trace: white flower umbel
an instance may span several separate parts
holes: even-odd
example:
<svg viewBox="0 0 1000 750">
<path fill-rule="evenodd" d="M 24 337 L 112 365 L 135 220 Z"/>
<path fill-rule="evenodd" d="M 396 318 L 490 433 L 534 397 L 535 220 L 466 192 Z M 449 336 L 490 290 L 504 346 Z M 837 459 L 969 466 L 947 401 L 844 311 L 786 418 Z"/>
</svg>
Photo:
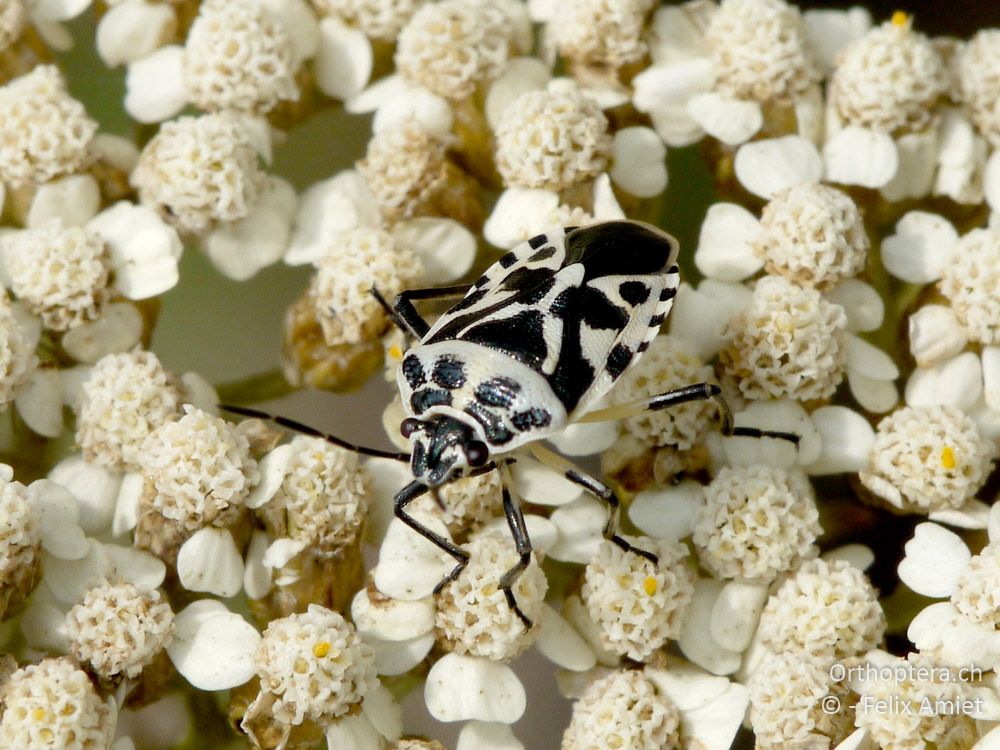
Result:
<svg viewBox="0 0 1000 750">
<path fill-rule="evenodd" d="M 936 143 L 931 135 L 925 145 L 903 147 L 901 136 L 908 133 L 919 136 L 933 126 L 932 113 L 946 86 L 945 65 L 928 38 L 912 29 L 912 18 L 898 11 L 891 20 L 873 29 L 843 49 L 831 78 L 829 102 L 837 127 L 829 134 L 824 149 L 827 177 L 836 182 L 876 188 L 885 187 L 898 171 L 909 170 L 908 161 L 934 161 Z M 906 189 L 900 197 L 920 197 L 930 190 L 933 171 L 919 170 L 925 178 Z"/>
<path fill-rule="evenodd" d="M 974 496 L 988 476 L 996 453 L 995 446 L 983 436 L 973 419 L 954 407 L 941 406 L 907 407 L 899 409 L 882 420 L 877 427 L 867 469 L 859 474 L 860 481 L 881 500 L 897 510 L 910 513 L 925 513 L 962 507 Z"/>
<path fill-rule="evenodd" d="M 607 649 L 641 662 L 668 640 L 679 636 L 685 609 L 692 597 L 694 577 L 688 566 L 688 550 L 679 543 L 642 537 L 629 538 L 629 543 L 658 555 L 658 563 L 654 564 L 643 556 L 624 550 L 610 540 L 603 541 L 594 557 L 587 566 L 581 595 L 593 620 L 600 628 L 602 645 Z"/>
<path fill-rule="evenodd" d="M 615 71 L 629 64 L 640 62 L 646 53 L 647 46 L 643 38 L 646 17 L 652 3 L 647 0 L 627 0 L 623 3 L 604 0 L 571 0 L 559 4 L 557 13 L 549 19 L 546 30 L 559 55 L 573 65 L 603 71 Z"/>
<path fill-rule="evenodd" d="M 370 292 L 376 288 L 385 299 L 392 299 L 403 290 L 414 287 L 423 275 L 423 266 L 416 255 L 395 241 L 392 234 L 380 229 L 364 227 L 346 232 L 340 237 L 340 243 L 321 261 L 312 287 L 313 303 L 327 343 L 332 346 L 373 341 L 384 332 L 389 323 L 384 309 Z"/>
<path fill-rule="evenodd" d="M 497 661 L 509 661 L 527 649 L 538 634 L 538 627 L 526 631 L 524 624 L 509 605 L 497 582 L 518 563 L 518 554 L 509 540 L 492 534 L 481 534 L 466 546 L 470 556 L 469 563 L 455 580 L 445 585 L 437 595 L 436 628 L 442 639 L 456 653 L 484 657 Z M 535 623 L 539 619 L 548 581 L 534 557 L 514 585 L 512 592 L 520 610 Z"/>
<path fill-rule="evenodd" d="M 0 465 L 0 562 L 0 620 L 7 619 L 20 609 L 36 585 L 41 574 L 41 535 L 39 523 L 27 489 L 22 483 L 13 480 L 13 471 L 9 466 Z"/>
<path fill-rule="evenodd" d="M 244 218 L 256 201 L 264 182 L 264 175 L 258 164 L 258 155 L 251 144 L 248 134 L 234 117 L 223 114 L 210 114 L 197 117 L 184 117 L 165 124 L 143 150 L 131 180 L 138 191 L 143 204 L 153 209 L 184 233 L 198 233 L 206 231 L 218 222 L 231 222 Z"/>
<path fill-rule="evenodd" d="M 813 492 L 807 478 L 799 471 L 787 471 L 762 465 L 743 467 L 723 468 L 705 489 L 706 502 L 697 515 L 693 528 L 693 540 L 703 566 L 717 577 L 767 583 L 780 573 L 798 566 L 801 561 L 816 555 L 815 539 L 821 532 Z"/>
<path fill-rule="evenodd" d="M 180 409 L 181 393 L 177 377 L 165 371 L 153 352 L 135 350 L 128 353 L 106 355 L 97 362 L 80 391 L 76 438 L 86 460 L 121 469 L 137 468 L 143 452 L 143 441 L 152 430 L 177 416 Z"/>
<path fill-rule="evenodd" d="M 427 3 L 417 10 L 399 34 L 395 56 L 397 70 L 409 82 L 423 86 L 435 94 L 450 99 L 462 99 L 472 94 L 478 84 L 487 82 L 499 74 L 510 53 L 511 32 L 507 16 L 497 4 L 476 2 L 472 0 L 445 0 L 438 3 Z"/>
<path fill-rule="evenodd" d="M 589 750 L 593 748 L 631 748 L 635 750 L 664 750 L 682 747 L 680 733 L 680 716 L 677 708 L 670 699 L 659 692 L 655 684 L 639 670 L 619 670 L 593 682 L 580 699 L 574 703 L 572 718 L 562 737 L 562 750 Z"/>
<path fill-rule="evenodd" d="M 804 400 L 829 398 L 843 379 L 848 359 L 846 328 L 847 319 L 842 306 L 826 301 L 816 290 L 801 288 L 781 277 L 770 276 L 757 280 L 750 306 L 730 323 L 729 342 L 719 354 L 724 373 L 735 380 L 742 395 L 752 399 L 780 398 L 787 397 Z"/>
<path fill-rule="evenodd" d="M 846 561 L 816 559 L 805 563 L 779 586 L 767 602 L 761 614 L 758 635 L 764 646 L 777 653 L 799 652 L 804 656 L 832 660 L 860 654 L 880 643 L 886 628 L 886 619 L 878 600 L 877 592 L 863 573 Z"/>
<path fill-rule="evenodd" d="M 107 583 L 89 590 L 81 601 L 68 612 L 66 623 L 66 634 L 69 640 L 71 653 L 81 663 L 85 663 L 103 680 L 122 678 L 135 679 L 163 650 L 173 638 L 174 616 L 169 604 L 163 600 L 159 591 L 142 591 L 130 582 L 114 584 Z"/>
<path fill-rule="evenodd" d="M 88 675 L 67 658 L 52 658 L 16 670 L 3 685 L 4 710 L 0 722 L 0 744 L 8 748 L 59 748 L 63 750 L 110 750 L 115 731 L 117 710 L 113 700 L 103 701 L 93 686 Z"/>
<path fill-rule="evenodd" d="M 30 72 L 0 87 L 0 108 L 4 113 L 0 126 L 0 141 L 5 145 L 0 152 L 0 180 L 15 185 L 27 183 L 41 184 L 55 177 L 73 172 L 86 165 L 90 157 L 89 149 L 98 125 L 88 116 L 82 104 L 68 94 L 61 74 L 55 66 L 41 65 Z"/>
</svg>

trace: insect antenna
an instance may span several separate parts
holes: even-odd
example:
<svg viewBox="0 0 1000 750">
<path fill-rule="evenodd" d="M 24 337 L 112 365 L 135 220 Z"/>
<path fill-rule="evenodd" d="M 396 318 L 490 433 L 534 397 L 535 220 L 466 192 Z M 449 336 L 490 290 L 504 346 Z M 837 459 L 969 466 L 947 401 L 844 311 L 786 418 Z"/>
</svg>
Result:
<svg viewBox="0 0 1000 750">
<path fill-rule="evenodd" d="M 353 444 L 333 435 L 322 432 L 306 424 L 285 417 L 264 412 L 253 408 L 232 405 L 221 404 L 217 407 L 224 411 L 247 417 L 269 420 L 282 427 L 310 436 L 319 438 L 339 447 L 367 456 L 382 458 L 386 458 L 409 463 L 410 455 L 406 453 L 377 449 Z"/>
</svg>

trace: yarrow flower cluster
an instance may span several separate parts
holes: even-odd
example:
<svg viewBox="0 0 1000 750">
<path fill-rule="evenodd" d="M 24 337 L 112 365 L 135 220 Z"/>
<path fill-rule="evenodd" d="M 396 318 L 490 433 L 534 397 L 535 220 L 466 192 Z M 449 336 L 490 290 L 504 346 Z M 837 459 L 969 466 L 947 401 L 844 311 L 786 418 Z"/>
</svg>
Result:
<svg viewBox="0 0 1000 750">
<path fill-rule="evenodd" d="M 284 0 L 122 1 L 0 0 L 0 455 L 0 747 L 105 750 L 209 744 L 272 750 L 516 750 L 546 742 L 563 750 L 780 748 L 989 750 L 1000 738 L 1000 510 L 996 496 L 1000 436 L 1000 28 L 970 28 L 946 37 L 903 9 L 883 18 L 864 8 L 803 10 L 787 0 Z M 75 69 L 85 58 L 119 70 L 109 77 Z M 524 724 L 543 713 L 548 736 Z"/>
</svg>

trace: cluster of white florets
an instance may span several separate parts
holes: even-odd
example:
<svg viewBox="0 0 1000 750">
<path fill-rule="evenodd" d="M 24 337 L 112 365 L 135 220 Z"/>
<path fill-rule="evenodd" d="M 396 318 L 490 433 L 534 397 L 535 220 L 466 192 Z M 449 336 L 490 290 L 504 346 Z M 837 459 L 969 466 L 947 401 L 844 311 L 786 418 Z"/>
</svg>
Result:
<svg viewBox="0 0 1000 750">
<path fill-rule="evenodd" d="M 952 308 L 967 332 L 970 340 L 989 346 L 1000 343 L 1000 307 L 997 303 L 996 291 L 1000 286 L 1000 229 L 976 229 L 964 235 L 955 246 L 944 269 L 940 285 L 941 291 L 949 300 Z"/>
<path fill-rule="evenodd" d="M 979 132 L 994 148 L 1000 147 L 1000 78 L 1000 29 L 985 29 L 976 33 L 961 50 L 957 61 L 962 101 Z"/>
<path fill-rule="evenodd" d="M 357 27 L 372 39 L 390 42 L 394 41 L 401 30 L 425 0 L 311 0 L 320 13 L 337 17 L 349 24 Z"/>
<path fill-rule="evenodd" d="M 558 18 L 548 26 L 548 30 L 554 44 L 562 57 L 575 63 L 615 69 L 641 60 L 648 50 L 643 35 L 646 16 L 652 4 L 647 0 L 628 0 L 621 2 L 606 0 L 571 0 L 560 5 Z"/>
<path fill-rule="evenodd" d="M 365 177 L 385 218 L 390 222 L 410 217 L 446 185 L 446 150 L 444 145 L 412 120 L 399 125 L 375 134 L 369 142 L 365 159 L 358 163 L 358 169 Z"/>
<path fill-rule="evenodd" d="M 33 589 L 38 577 L 41 546 L 39 525 L 26 488 L 22 483 L 13 480 L 13 473 L 9 466 L 0 465 L 0 620 L 6 619 L 8 612 L 12 613 Z"/>
<path fill-rule="evenodd" d="M 887 416 L 878 424 L 867 470 L 860 473 L 861 482 L 878 497 L 890 505 L 905 512 L 925 513 L 961 506 L 976 493 L 986 479 L 993 463 L 995 448 L 981 433 L 974 420 L 955 407 L 903 407 Z"/>
<path fill-rule="evenodd" d="M 421 498 L 422 506 L 434 513 L 438 513 L 453 534 L 470 533 L 502 513 L 502 486 L 499 473 L 494 471 L 475 476 L 468 476 L 442 486 L 437 490 L 443 506 L 443 510 L 430 498 Z"/>
<path fill-rule="evenodd" d="M 21 388 L 25 384 L 38 362 L 28 334 L 20 322 L 14 315 L 6 299 L 6 295 L 2 295 L 7 305 L 0 305 L 0 406 L 5 405 L 14 400 Z"/>
<path fill-rule="evenodd" d="M 968 565 L 962 572 L 952 594 L 951 599 L 957 610 L 970 619 L 992 627 L 1000 626 L 1000 545 L 991 543 L 971 558 Z"/>
</svg>

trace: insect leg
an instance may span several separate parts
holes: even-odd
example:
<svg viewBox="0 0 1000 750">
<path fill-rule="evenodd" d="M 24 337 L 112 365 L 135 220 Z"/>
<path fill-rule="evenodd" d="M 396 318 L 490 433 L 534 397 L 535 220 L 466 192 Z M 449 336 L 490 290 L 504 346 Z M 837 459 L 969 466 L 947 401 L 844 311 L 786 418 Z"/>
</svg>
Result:
<svg viewBox="0 0 1000 750">
<path fill-rule="evenodd" d="M 417 300 L 463 296 L 471 288 L 469 284 L 445 287 L 417 289 L 402 291 L 390 304 L 374 286 L 371 290 L 372 294 L 398 328 L 413 338 L 419 340 L 426 334 L 430 327 L 426 320 L 421 316 L 412 303 Z"/>
<path fill-rule="evenodd" d="M 735 426 L 731 410 L 721 391 L 721 387 L 715 383 L 703 382 L 679 388 L 632 402 L 616 405 L 593 411 L 574 421 L 581 422 L 592 422 L 626 418 L 650 411 L 657 411 L 692 401 L 711 400 L 715 401 L 719 409 L 722 423 L 722 431 L 725 436 L 768 437 L 786 440 L 797 445 L 801 436 L 790 432 L 762 430 L 756 428 Z"/>
<path fill-rule="evenodd" d="M 635 547 L 617 533 L 620 513 L 620 499 L 611 487 L 581 470 L 564 458 L 537 443 L 526 446 L 532 455 L 544 464 L 561 473 L 565 478 L 587 490 L 608 504 L 609 508 L 609 515 L 602 534 L 624 550 L 633 552 L 657 564 L 659 560 L 655 554 Z"/>
<path fill-rule="evenodd" d="M 421 524 L 404 510 L 408 504 L 426 492 L 430 489 L 420 482 L 414 481 L 407 485 L 394 496 L 394 515 L 405 524 L 436 546 L 443 550 L 458 561 L 454 569 L 435 586 L 434 593 L 438 593 L 446 584 L 454 580 L 467 565 L 469 558 L 468 552 L 444 537 Z"/>
<path fill-rule="evenodd" d="M 512 588 L 529 564 L 531 560 L 532 547 L 519 499 L 508 489 L 512 484 L 508 461 L 502 465 L 502 494 L 504 513 L 519 556 L 517 563 L 500 578 L 500 588 L 504 592 L 508 605 L 524 624 L 526 630 L 530 630 L 533 623 L 523 612 L 517 604 Z"/>
<path fill-rule="evenodd" d="M 353 444 L 333 435 L 325 433 L 303 423 L 279 415 L 275 415 L 252 408 L 233 405 L 219 404 L 218 406 L 221 410 L 247 417 L 268 420 L 288 429 L 310 436 L 322 439 L 332 444 L 359 454 L 374 457 L 394 459 L 403 462 L 409 462 L 410 458 L 409 454 L 398 452 L 381 450 Z"/>
</svg>

